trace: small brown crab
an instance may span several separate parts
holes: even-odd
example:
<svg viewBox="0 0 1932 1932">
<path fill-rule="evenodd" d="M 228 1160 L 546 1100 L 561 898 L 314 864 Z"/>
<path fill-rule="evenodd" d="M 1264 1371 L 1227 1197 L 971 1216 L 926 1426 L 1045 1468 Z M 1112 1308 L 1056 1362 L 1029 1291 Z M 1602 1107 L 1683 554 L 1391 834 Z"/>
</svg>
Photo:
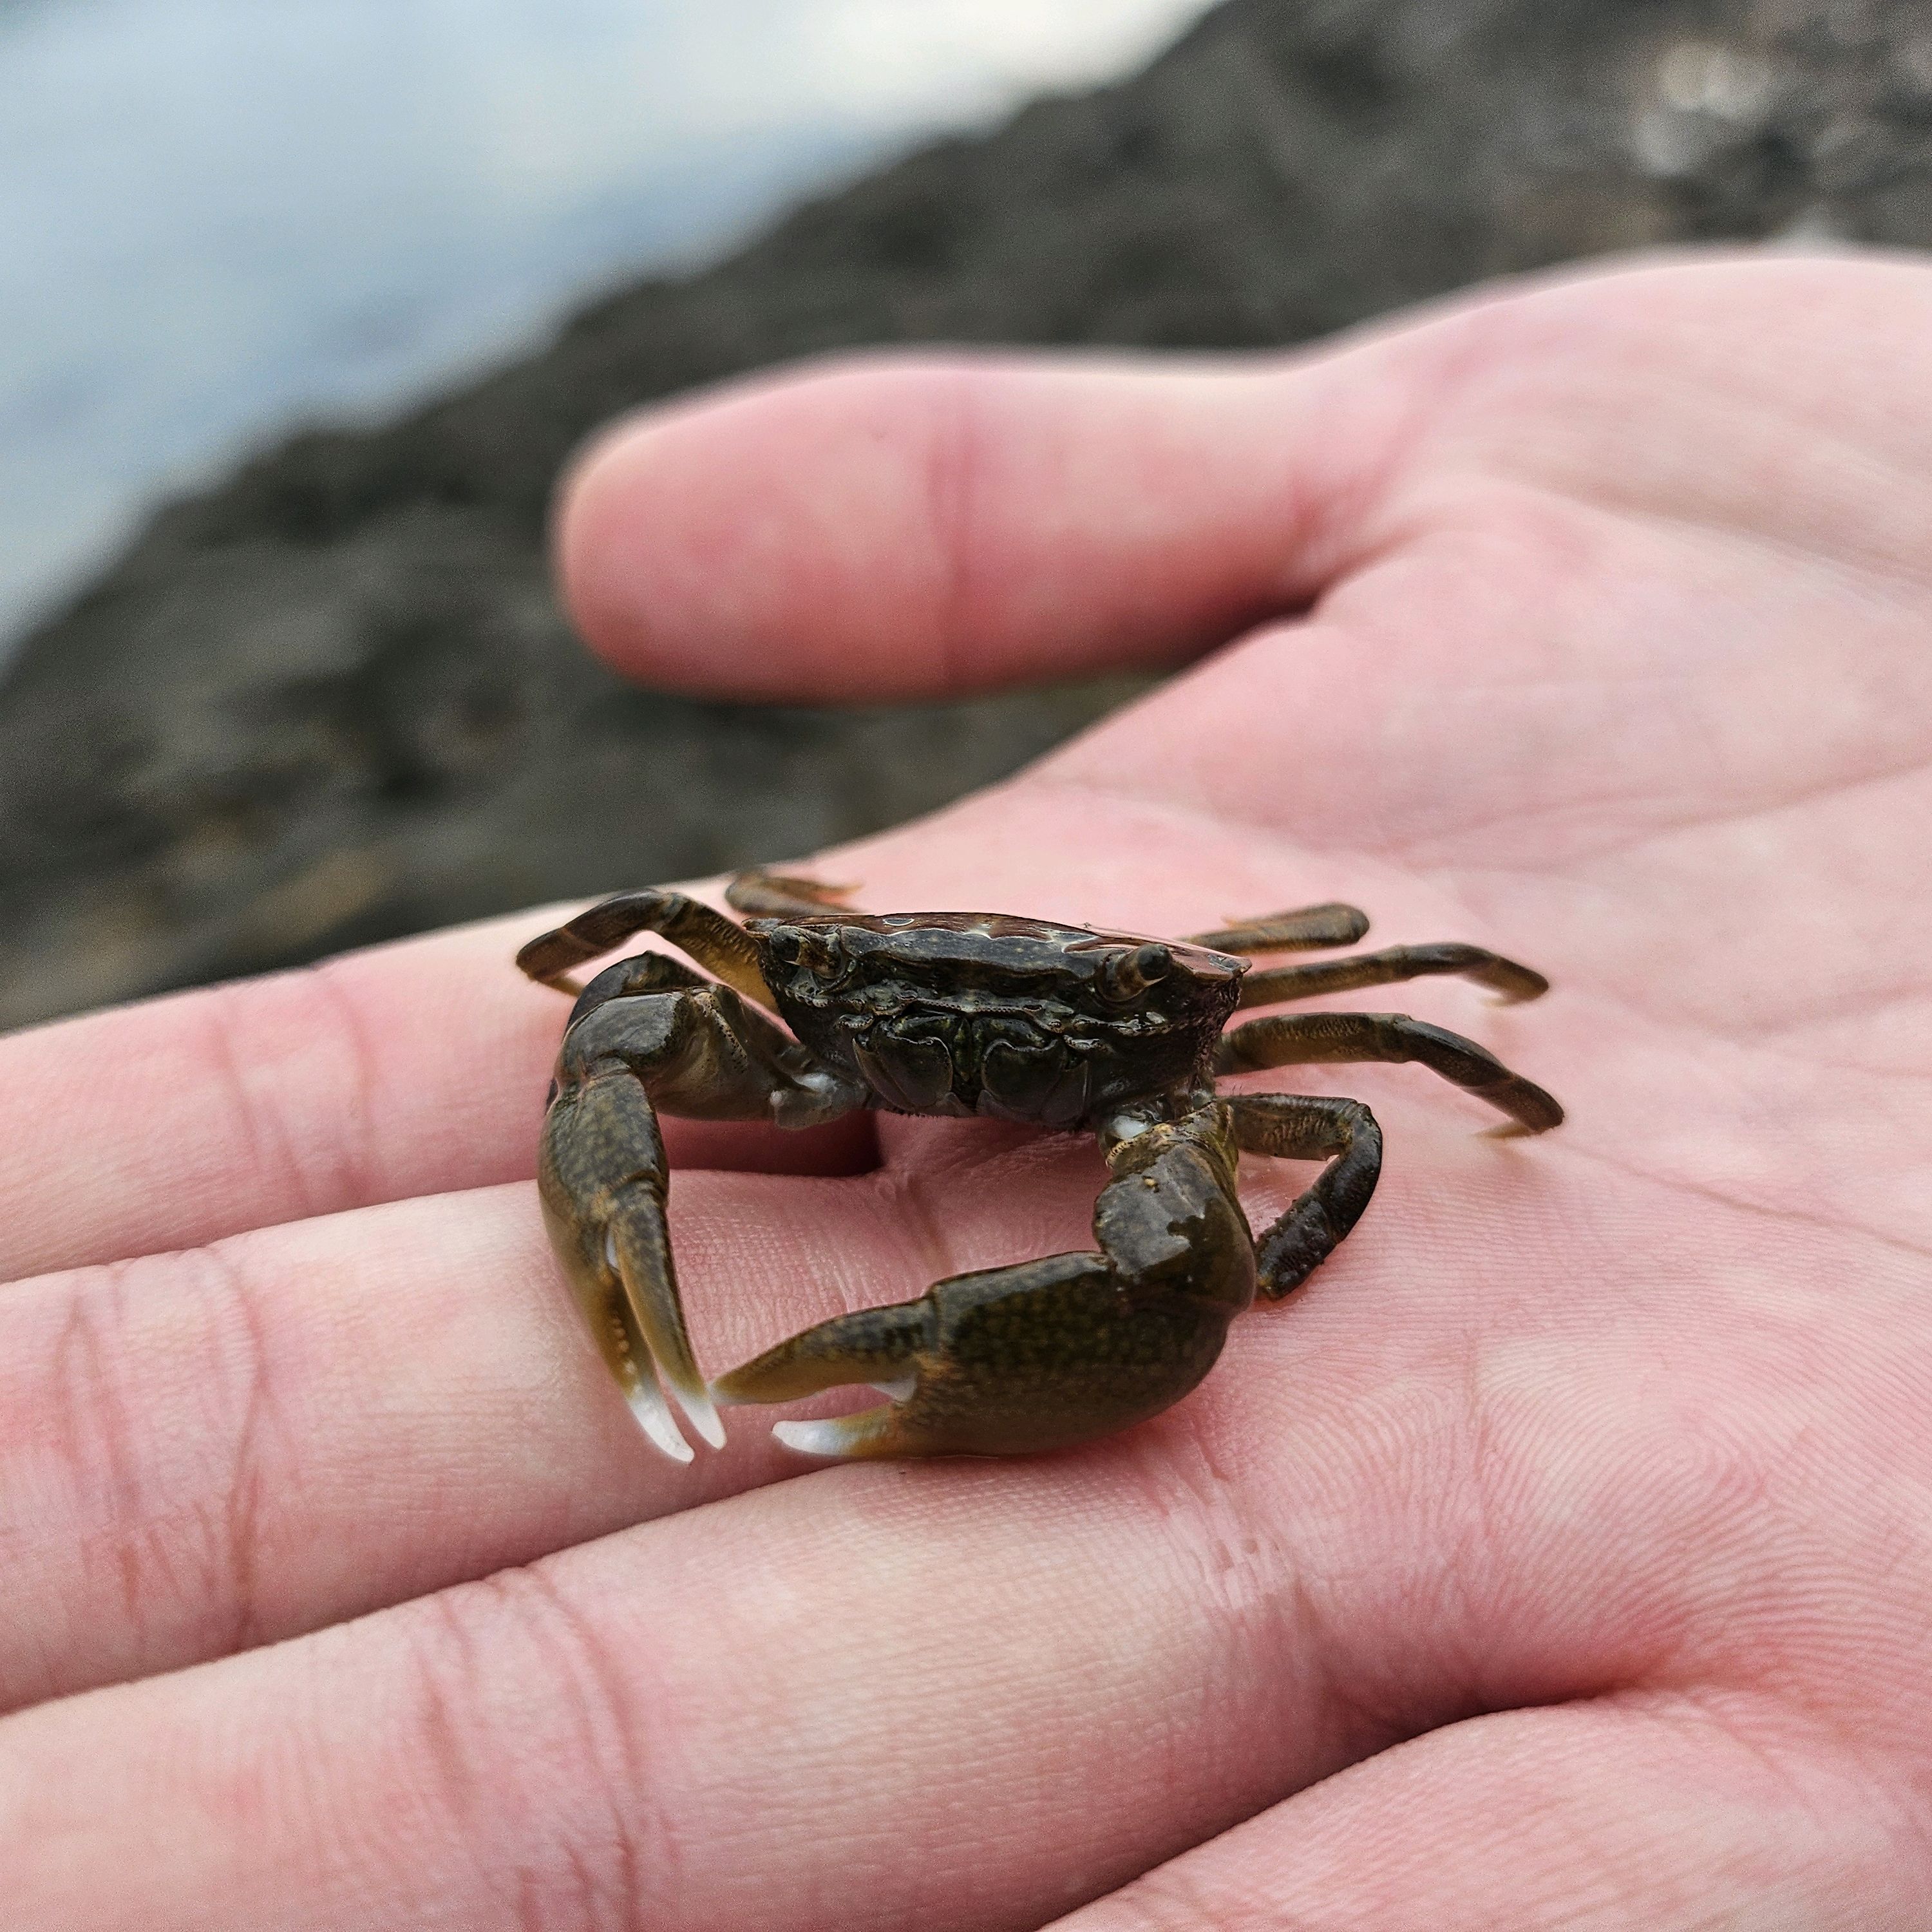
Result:
<svg viewBox="0 0 1932 1932">
<path fill-rule="evenodd" d="M 758 870 L 736 877 L 726 893 L 743 925 L 677 892 L 649 889 L 612 897 L 522 948 L 517 963 L 532 979 L 578 996 L 562 1042 L 542 1134 L 538 1184 L 548 1228 L 593 1334 L 651 1442 L 680 1461 L 692 1456 L 658 1379 L 707 1442 L 724 1442 L 714 1402 L 783 1402 L 843 1384 L 871 1384 L 891 1401 L 836 1420 L 778 1425 L 778 1439 L 808 1454 L 884 1456 L 1042 1450 L 1088 1440 L 1156 1414 L 1193 1388 L 1214 1364 L 1231 1321 L 1260 1294 L 1278 1300 L 1303 1281 L 1361 1216 L 1378 1177 L 1382 1136 L 1367 1108 L 1347 1098 L 1214 1092 L 1216 1076 L 1298 1064 L 1415 1060 L 1483 1099 L 1531 1133 L 1561 1122 L 1558 1103 L 1470 1040 L 1402 1015 L 1328 1012 L 1259 1018 L 1222 1031 L 1233 1010 L 1436 974 L 1460 974 L 1516 1002 L 1547 991 L 1542 976 L 1474 946 L 1431 944 L 1252 972 L 1244 955 L 1347 946 L 1364 935 L 1366 917 L 1346 904 L 1284 912 L 1174 944 L 1000 914 L 856 913 L 836 888 Z M 910 1114 L 982 1116 L 1096 1134 L 1112 1174 L 1094 1215 L 1097 1251 L 1060 1255 L 942 1280 L 917 1299 L 826 1320 L 706 1386 L 691 1354 L 667 1231 L 668 1169 L 655 1112 L 806 1128 L 866 1106 Z M 1257 1242 L 1235 1196 L 1240 1150 L 1330 1162 Z M 716 976 L 717 984 L 657 952 L 620 960 L 579 988 L 569 972 L 644 930 L 663 935 Z"/>
</svg>

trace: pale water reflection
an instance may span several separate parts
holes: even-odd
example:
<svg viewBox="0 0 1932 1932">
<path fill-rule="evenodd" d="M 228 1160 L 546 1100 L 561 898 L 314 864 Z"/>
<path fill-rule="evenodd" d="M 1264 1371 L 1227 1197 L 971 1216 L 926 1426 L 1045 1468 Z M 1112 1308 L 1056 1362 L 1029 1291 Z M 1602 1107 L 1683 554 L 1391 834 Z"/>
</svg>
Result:
<svg viewBox="0 0 1932 1932">
<path fill-rule="evenodd" d="M 1132 66 L 1205 9 L 1206 0 L 0 0 L 0 641 L 100 554 L 153 499 L 299 419 L 371 412 L 514 349 L 586 291 L 646 267 L 701 255 L 790 198 L 937 130 L 988 121 L 1031 92 L 1086 84 Z"/>
</svg>

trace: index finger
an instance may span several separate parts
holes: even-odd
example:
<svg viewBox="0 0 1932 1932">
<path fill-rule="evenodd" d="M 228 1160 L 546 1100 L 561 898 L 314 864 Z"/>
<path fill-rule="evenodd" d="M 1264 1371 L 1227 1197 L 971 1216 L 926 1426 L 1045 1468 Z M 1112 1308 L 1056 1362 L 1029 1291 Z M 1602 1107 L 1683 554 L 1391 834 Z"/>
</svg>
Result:
<svg viewBox="0 0 1932 1932">
<path fill-rule="evenodd" d="M 0 1090 L 18 1108 L 0 1173 L 0 1281 L 208 1243 L 243 1231 L 420 1195 L 468 1190 L 533 1175 L 546 1080 L 570 1004 L 514 969 L 517 946 L 556 920 L 543 910 L 341 956 L 318 967 L 178 994 L 0 1038 Z M 869 1161 L 868 1121 L 849 1131 L 784 1136 L 761 1126 L 668 1121 L 666 1141 L 680 1162 L 802 1172 L 843 1171 Z"/>
</svg>

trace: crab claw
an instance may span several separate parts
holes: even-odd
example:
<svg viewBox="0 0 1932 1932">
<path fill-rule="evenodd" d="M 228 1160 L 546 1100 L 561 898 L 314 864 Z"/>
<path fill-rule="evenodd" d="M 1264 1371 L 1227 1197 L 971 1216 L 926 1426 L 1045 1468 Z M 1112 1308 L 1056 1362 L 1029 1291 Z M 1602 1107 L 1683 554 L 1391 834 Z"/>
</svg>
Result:
<svg viewBox="0 0 1932 1932">
<path fill-rule="evenodd" d="M 868 1385 L 892 1398 L 887 1403 L 833 1418 L 778 1424 L 773 1436 L 794 1451 L 819 1456 L 865 1457 L 1031 1453 L 1084 1442 L 1160 1412 L 1193 1388 L 1213 1364 L 1232 1317 L 1250 1304 L 1256 1288 L 1255 1251 L 1234 1191 L 1235 1151 L 1228 1109 L 1213 1103 L 1178 1122 L 1147 1124 L 1113 1141 L 1108 1157 L 1116 1176 L 1096 1204 L 1096 1252 L 1066 1253 L 944 1279 L 917 1300 L 837 1316 L 784 1341 L 714 1382 L 712 1394 L 724 1402 L 785 1402 L 842 1385 Z"/>
<path fill-rule="evenodd" d="M 664 1210 L 668 1172 L 655 1115 L 640 1084 L 620 1068 L 563 1086 L 547 1115 L 539 1160 L 539 1192 L 550 1236 L 590 1330 L 645 1435 L 663 1454 L 684 1462 L 693 1456 L 670 1406 L 674 1401 L 701 1438 L 714 1448 L 724 1446 L 724 1430 L 692 1355 L 677 1291 Z"/>
</svg>

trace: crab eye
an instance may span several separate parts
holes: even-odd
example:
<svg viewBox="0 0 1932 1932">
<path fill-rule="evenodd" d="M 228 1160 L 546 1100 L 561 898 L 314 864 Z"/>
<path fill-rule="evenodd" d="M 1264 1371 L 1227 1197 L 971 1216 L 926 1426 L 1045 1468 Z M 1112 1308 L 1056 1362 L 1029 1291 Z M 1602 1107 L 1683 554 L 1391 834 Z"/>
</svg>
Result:
<svg viewBox="0 0 1932 1932">
<path fill-rule="evenodd" d="M 1149 944 L 1109 956 L 1102 969 L 1100 984 L 1104 997 L 1123 1003 L 1138 998 L 1150 986 L 1165 977 L 1172 970 L 1174 958 L 1168 946 L 1157 944 Z"/>
<path fill-rule="evenodd" d="M 796 958 L 797 964 L 820 978 L 836 978 L 848 969 L 845 950 L 837 934 L 826 934 L 807 930 L 799 934 Z"/>
</svg>

